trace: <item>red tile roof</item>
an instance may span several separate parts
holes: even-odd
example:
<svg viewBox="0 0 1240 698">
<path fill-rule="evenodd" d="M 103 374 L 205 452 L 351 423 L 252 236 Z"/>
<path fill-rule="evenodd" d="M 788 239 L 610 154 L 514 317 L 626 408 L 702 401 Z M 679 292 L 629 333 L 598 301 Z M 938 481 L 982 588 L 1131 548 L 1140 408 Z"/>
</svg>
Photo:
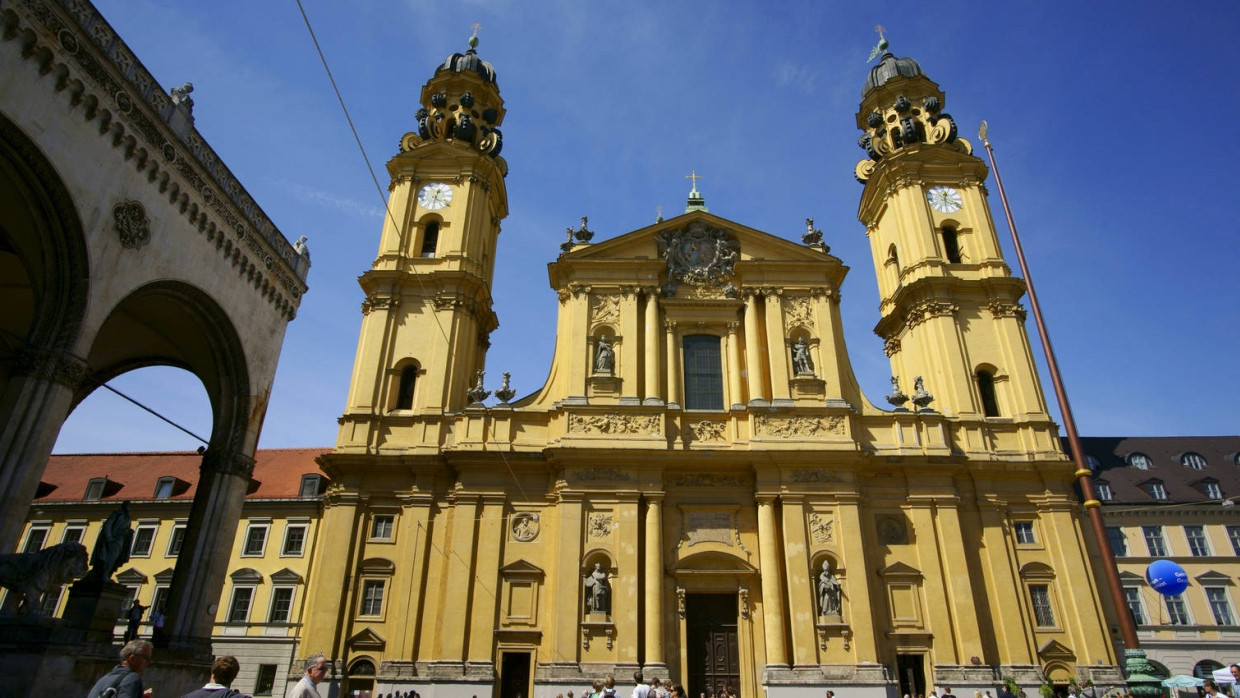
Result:
<svg viewBox="0 0 1240 698">
<path fill-rule="evenodd" d="M 106 477 L 110 484 L 100 501 L 130 501 L 153 500 L 157 483 L 162 477 L 173 477 L 188 485 L 175 486 L 171 500 L 192 500 L 196 489 L 202 456 L 194 452 L 166 452 L 162 453 L 119 453 L 52 455 L 41 478 L 40 493 L 35 503 L 82 501 L 89 482 L 95 478 Z M 257 452 L 253 478 L 259 483 L 256 489 L 248 494 L 247 499 L 299 497 L 302 475 L 322 473 L 314 459 L 331 448 L 303 448 L 299 449 L 261 449 Z"/>
</svg>

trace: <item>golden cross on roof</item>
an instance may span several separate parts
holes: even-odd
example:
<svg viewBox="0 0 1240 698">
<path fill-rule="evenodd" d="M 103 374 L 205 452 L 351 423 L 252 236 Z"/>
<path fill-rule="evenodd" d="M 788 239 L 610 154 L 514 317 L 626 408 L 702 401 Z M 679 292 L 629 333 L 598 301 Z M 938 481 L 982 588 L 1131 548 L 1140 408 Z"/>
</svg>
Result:
<svg viewBox="0 0 1240 698">
<path fill-rule="evenodd" d="M 880 35 L 880 40 L 886 37 L 884 35 L 885 29 L 881 24 L 875 26 L 875 31 Z"/>
<path fill-rule="evenodd" d="M 702 177 L 697 175 L 695 169 L 691 171 L 691 175 L 685 177 L 692 180 L 692 186 L 693 190 L 696 190 L 696 181 Z"/>
</svg>

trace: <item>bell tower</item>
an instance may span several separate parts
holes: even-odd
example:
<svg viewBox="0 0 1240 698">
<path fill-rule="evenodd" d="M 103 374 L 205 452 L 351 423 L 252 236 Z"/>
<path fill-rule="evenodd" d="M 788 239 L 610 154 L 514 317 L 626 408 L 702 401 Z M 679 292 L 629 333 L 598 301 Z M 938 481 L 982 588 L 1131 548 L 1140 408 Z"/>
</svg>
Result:
<svg viewBox="0 0 1240 698">
<path fill-rule="evenodd" d="M 507 215 L 506 162 L 500 157 L 504 109 L 493 66 L 477 56 L 477 36 L 470 37 L 468 52 L 451 54 L 422 88 L 416 129 L 401 138 L 400 152 L 387 163 L 390 193 L 377 256 L 371 268 L 358 279 L 365 293 L 363 318 L 346 410 L 340 422 L 337 451 L 416 445 L 383 443 L 391 434 L 402 433 L 416 439 L 419 432 L 391 430 L 392 423 L 459 410 L 470 404 L 469 391 L 484 368 L 490 333 L 499 325 L 492 308 L 491 287 L 500 222 Z M 432 433 L 423 437 L 434 446 Z"/>
<path fill-rule="evenodd" d="M 885 351 L 905 393 L 913 393 L 915 376 L 923 377 L 925 388 L 935 396 L 931 407 L 950 416 L 1049 420 L 1049 416 L 1024 324 L 1025 312 L 1019 301 L 1026 287 L 1004 261 L 983 186 L 988 170 L 965 139 L 958 137 L 956 123 L 944 110 L 944 94 L 913 59 L 893 56 L 883 38 L 875 51 L 883 54 L 866 81 L 856 123 L 863 133 L 858 142 L 869 156 L 857 165 L 855 176 L 865 186 L 857 215 L 867 230 L 878 280 L 881 318 L 874 330 L 885 342 Z"/>
</svg>

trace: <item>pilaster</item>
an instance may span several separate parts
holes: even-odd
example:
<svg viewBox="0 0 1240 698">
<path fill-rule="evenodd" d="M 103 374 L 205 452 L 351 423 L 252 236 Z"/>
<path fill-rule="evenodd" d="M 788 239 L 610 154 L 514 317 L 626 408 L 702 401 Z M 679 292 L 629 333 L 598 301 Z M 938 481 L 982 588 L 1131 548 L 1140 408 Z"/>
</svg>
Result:
<svg viewBox="0 0 1240 698">
<path fill-rule="evenodd" d="M 762 347 L 759 329 L 758 310 L 758 295 L 756 291 L 748 291 L 745 296 L 744 322 L 745 342 L 746 375 L 749 398 L 748 402 L 749 406 L 768 406 L 768 394 L 765 389 L 761 358 L 762 354 Z"/>
<path fill-rule="evenodd" d="M 726 323 L 726 335 L 728 363 L 726 371 L 727 373 L 731 410 L 743 410 L 745 407 L 741 384 L 741 377 L 745 370 L 740 362 L 740 343 L 738 335 L 739 323 L 734 321 Z"/>
<path fill-rule="evenodd" d="M 786 563 L 787 597 L 789 612 L 794 666 L 809 666 L 818 664 L 814 629 L 817 612 L 814 596 L 814 583 L 811 576 L 807 545 L 808 537 L 805 521 L 804 496 L 784 494 L 780 498 L 783 521 L 784 559 Z"/>
<path fill-rule="evenodd" d="M 789 407 L 793 406 L 790 393 L 788 367 L 788 348 L 784 334 L 781 292 L 775 288 L 765 292 L 765 314 L 767 338 L 768 363 L 771 379 L 772 402 L 774 406 Z"/>
<path fill-rule="evenodd" d="M 762 609 L 766 648 L 766 664 L 768 669 L 788 668 L 788 655 L 786 647 L 786 624 L 782 601 L 785 595 L 785 590 L 778 547 L 779 532 L 777 528 L 775 512 L 776 495 L 760 494 L 755 497 L 758 507 L 759 557 L 761 567 Z"/>
<path fill-rule="evenodd" d="M 645 531 L 645 563 L 644 567 L 645 615 L 644 633 L 645 641 L 644 665 L 662 665 L 666 663 L 664 652 L 664 602 L 664 573 L 662 523 L 662 509 L 664 492 L 648 492 L 643 494 L 646 504 Z"/>
</svg>

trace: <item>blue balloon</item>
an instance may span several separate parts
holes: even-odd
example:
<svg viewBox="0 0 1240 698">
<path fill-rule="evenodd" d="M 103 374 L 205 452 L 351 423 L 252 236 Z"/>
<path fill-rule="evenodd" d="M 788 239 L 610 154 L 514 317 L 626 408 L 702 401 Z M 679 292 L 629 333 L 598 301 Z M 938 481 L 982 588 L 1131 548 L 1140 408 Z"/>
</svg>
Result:
<svg viewBox="0 0 1240 698">
<path fill-rule="evenodd" d="M 1181 594 L 1188 586 L 1189 582 L 1187 573 L 1180 565 L 1170 560 L 1162 559 L 1155 561 L 1148 566 L 1146 573 L 1146 579 L 1155 591 L 1165 596 L 1175 596 Z"/>
</svg>

